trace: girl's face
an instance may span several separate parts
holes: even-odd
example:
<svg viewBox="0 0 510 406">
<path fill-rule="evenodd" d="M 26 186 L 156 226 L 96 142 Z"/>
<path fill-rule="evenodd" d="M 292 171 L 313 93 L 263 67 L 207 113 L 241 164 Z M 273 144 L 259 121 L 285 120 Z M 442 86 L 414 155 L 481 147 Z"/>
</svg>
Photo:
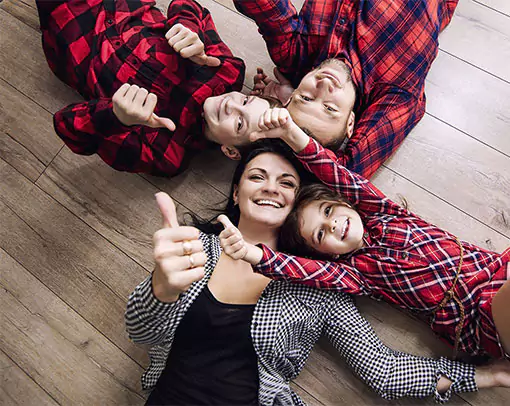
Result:
<svg viewBox="0 0 510 406">
<path fill-rule="evenodd" d="M 363 243 L 363 235 L 364 231 L 363 224 L 359 215 L 355 210 L 343 203 L 320 200 L 312 202 L 301 209 L 299 217 L 301 235 L 310 247 L 319 252 L 330 256 L 341 255 L 352 252 L 362 247 Z"/>
<path fill-rule="evenodd" d="M 299 175 L 291 163 L 281 156 L 274 153 L 262 153 L 250 161 L 247 165 L 239 182 L 234 191 L 234 202 L 239 205 L 241 215 L 239 224 L 248 222 L 253 223 L 263 224 L 272 229 L 280 228 L 293 207 L 296 194 L 300 181 Z"/>
</svg>

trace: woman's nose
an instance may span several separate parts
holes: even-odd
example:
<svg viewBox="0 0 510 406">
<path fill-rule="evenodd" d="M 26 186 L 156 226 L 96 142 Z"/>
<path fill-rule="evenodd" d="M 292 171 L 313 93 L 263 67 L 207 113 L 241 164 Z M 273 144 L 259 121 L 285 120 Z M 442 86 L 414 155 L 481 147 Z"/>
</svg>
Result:
<svg viewBox="0 0 510 406">
<path fill-rule="evenodd" d="M 333 233 L 335 232 L 337 225 L 337 221 L 336 219 L 332 219 L 329 224 L 330 232 Z"/>
<path fill-rule="evenodd" d="M 231 98 L 229 98 L 225 104 L 226 110 L 227 115 L 229 115 L 233 112 L 237 111 L 240 109 L 241 105 Z"/>
<path fill-rule="evenodd" d="M 329 92 L 329 93 L 333 92 L 334 88 L 334 87 L 333 83 L 331 79 L 325 76 L 318 78 L 318 80 L 317 87 L 320 92 Z"/>
<path fill-rule="evenodd" d="M 277 184 L 275 181 L 267 181 L 264 186 L 264 190 L 269 193 L 276 194 L 278 193 L 278 189 Z"/>
</svg>

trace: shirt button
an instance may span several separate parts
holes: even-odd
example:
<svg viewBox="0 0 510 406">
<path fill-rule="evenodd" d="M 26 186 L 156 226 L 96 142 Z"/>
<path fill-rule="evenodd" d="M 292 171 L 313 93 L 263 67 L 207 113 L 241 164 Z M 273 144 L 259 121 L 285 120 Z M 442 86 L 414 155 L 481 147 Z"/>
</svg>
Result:
<svg viewBox="0 0 510 406">
<path fill-rule="evenodd" d="M 121 44 L 121 42 L 119 41 L 115 41 L 115 45 L 118 46 L 122 45 Z"/>
<path fill-rule="evenodd" d="M 111 25 L 112 23 L 113 25 L 113 20 L 112 19 L 108 19 L 107 22 L 107 24 Z"/>
<path fill-rule="evenodd" d="M 368 238 L 369 234 L 368 232 L 364 232 L 363 235 L 364 238 Z"/>
<path fill-rule="evenodd" d="M 342 18 L 342 19 L 339 20 L 340 24 L 345 24 L 346 20 Z"/>
<path fill-rule="evenodd" d="M 402 255 L 403 259 L 407 259 L 409 256 L 410 255 L 406 252 L 405 251 Z"/>
</svg>

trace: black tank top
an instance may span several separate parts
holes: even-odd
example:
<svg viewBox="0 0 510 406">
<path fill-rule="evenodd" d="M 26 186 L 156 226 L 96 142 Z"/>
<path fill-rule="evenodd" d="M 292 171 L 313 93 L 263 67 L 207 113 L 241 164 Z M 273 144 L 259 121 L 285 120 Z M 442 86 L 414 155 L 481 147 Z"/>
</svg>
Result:
<svg viewBox="0 0 510 406">
<path fill-rule="evenodd" d="M 236 305 L 220 303 L 206 286 L 191 306 L 179 324 L 165 368 L 148 400 L 146 405 L 258 405 L 258 391 L 259 381 L 256 354 L 253 347 L 250 328 L 255 305 Z"/>
</svg>

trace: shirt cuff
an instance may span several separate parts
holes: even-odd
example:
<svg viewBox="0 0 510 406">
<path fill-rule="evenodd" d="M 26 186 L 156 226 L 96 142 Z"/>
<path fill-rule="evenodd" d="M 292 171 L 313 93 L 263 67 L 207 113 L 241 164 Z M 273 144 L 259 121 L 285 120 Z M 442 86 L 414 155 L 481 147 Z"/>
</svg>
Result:
<svg viewBox="0 0 510 406">
<path fill-rule="evenodd" d="M 143 299 L 144 306 L 145 306 L 149 313 L 160 313 L 170 311 L 176 304 L 180 302 L 183 295 L 180 295 L 177 301 L 169 303 L 163 302 L 158 299 L 154 294 L 152 283 L 152 273 L 140 284 L 138 285 L 137 289 L 140 295 Z"/>
<path fill-rule="evenodd" d="M 295 153 L 296 157 L 301 158 L 310 158 L 315 156 L 319 151 L 318 143 L 312 138 L 310 137 L 309 141 L 307 145 L 301 152 L 297 153 Z"/>
<path fill-rule="evenodd" d="M 263 253 L 262 257 L 260 261 L 257 265 L 252 265 L 254 272 L 264 275 L 269 275 L 271 270 L 270 261 L 275 257 L 275 253 L 273 250 L 261 243 L 255 245 L 262 249 Z"/>
<path fill-rule="evenodd" d="M 475 366 L 470 364 L 466 364 L 456 361 L 452 361 L 442 357 L 438 360 L 439 368 L 437 375 L 437 380 L 438 382 L 441 376 L 445 376 L 452 381 L 450 388 L 444 393 L 439 393 L 436 388 L 435 393 L 435 401 L 442 404 L 450 400 L 451 396 L 455 393 L 469 392 L 473 392 L 478 390 L 475 380 Z"/>
</svg>

